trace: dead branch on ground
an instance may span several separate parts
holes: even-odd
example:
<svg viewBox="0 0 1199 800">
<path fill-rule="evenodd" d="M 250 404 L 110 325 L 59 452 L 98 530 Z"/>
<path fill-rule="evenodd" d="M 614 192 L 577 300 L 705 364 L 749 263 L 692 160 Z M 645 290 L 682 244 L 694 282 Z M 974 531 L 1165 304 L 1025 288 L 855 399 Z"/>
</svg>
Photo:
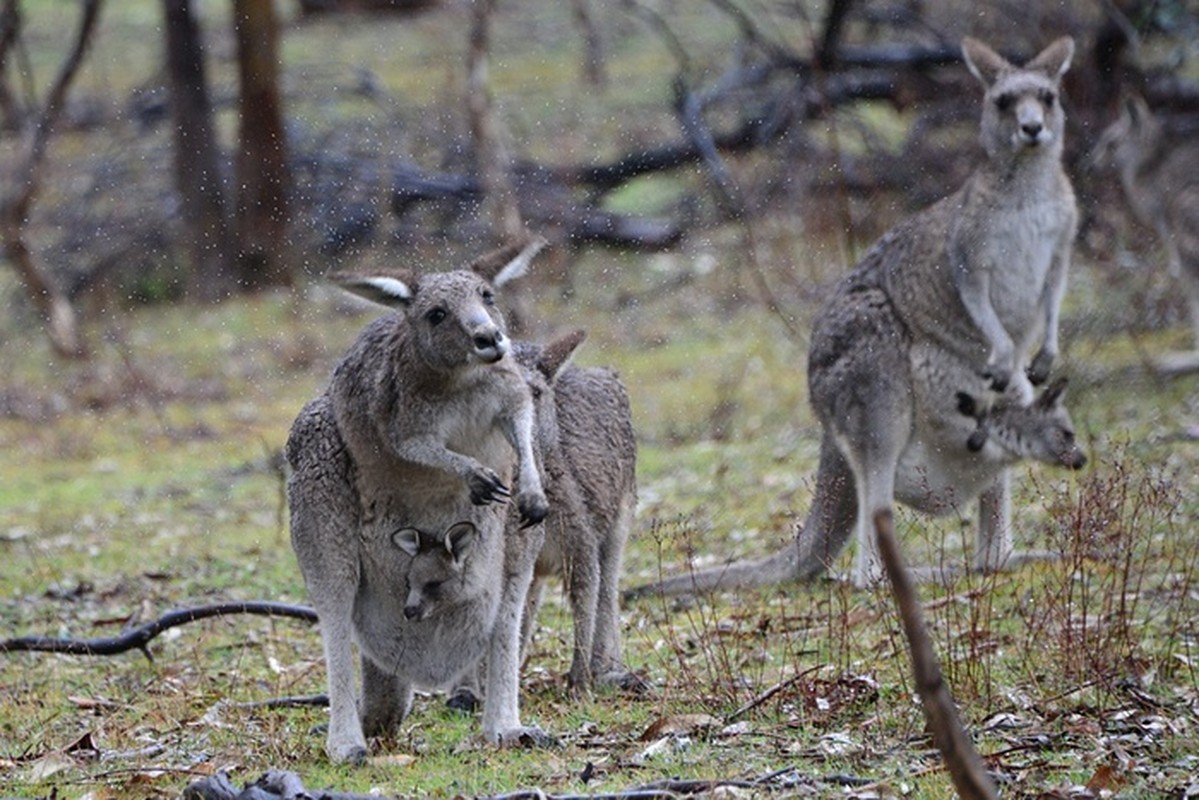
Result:
<svg viewBox="0 0 1199 800">
<path fill-rule="evenodd" d="M 317 622 L 316 612 L 309 607 L 265 601 L 223 603 L 172 610 L 152 621 L 127 631 L 118 636 L 85 640 L 30 636 L 0 640 L 0 653 L 19 652 L 46 652 L 75 655 L 104 656 L 119 654 L 135 649 L 140 650 L 148 660 L 154 661 L 147 643 L 168 629 L 207 618 L 240 614 L 248 614 L 294 618 L 309 622 Z"/>
</svg>

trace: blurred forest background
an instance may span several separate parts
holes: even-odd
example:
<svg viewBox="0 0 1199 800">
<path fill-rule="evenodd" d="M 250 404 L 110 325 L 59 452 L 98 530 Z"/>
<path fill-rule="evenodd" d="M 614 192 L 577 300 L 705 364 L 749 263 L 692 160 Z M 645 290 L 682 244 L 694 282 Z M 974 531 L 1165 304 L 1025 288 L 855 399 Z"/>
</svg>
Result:
<svg viewBox="0 0 1199 800">
<path fill-rule="evenodd" d="M 1114 113 L 1121 90 L 1136 89 L 1163 113 L 1199 111 L 1194 62 L 1199 10 L 1187 0 L 1122 0 L 981 4 L 943 0 L 709 1 L 436 2 L 432 0 L 178 0 L 131 5 L 97 0 L 3 0 L 0 16 L 0 151 L 5 179 L 0 204 L 0 238 L 10 270 L 4 284 L 8 324 L 41 318 L 59 355 L 83 355 L 90 338 L 79 322 L 118 314 L 132 304 L 168 301 L 215 302 L 235 294 L 298 285 L 334 267 L 358 267 L 395 260 L 444 267 L 528 225 L 557 244 L 556 279 L 567 281 L 575 254 L 596 248 L 643 252 L 679 249 L 732 223 L 742 225 L 740 245 L 721 255 L 722 269 L 755 273 L 758 300 L 776 304 L 771 279 L 804 292 L 795 264 L 755 222 L 772 219 L 830 241 L 846 259 L 901 214 L 953 190 L 976 160 L 974 87 L 960 66 L 958 42 L 969 31 L 1017 60 L 1051 37 L 1071 33 L 1080 46 L 1067 82 L 1070 123 L 1067 160 L 1084 202 L 1082 248 L 1111 254 L 1110 178 L 1081 169 L 1084 154 Z"/>
</svg>

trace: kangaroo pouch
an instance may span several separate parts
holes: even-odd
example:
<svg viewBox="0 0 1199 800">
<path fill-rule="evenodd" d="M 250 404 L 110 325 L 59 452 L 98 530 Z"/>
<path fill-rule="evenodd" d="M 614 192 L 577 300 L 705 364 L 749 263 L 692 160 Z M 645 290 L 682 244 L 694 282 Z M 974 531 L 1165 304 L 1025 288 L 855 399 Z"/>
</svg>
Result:
<svg viewBox="0 0 1199 800">
<path fill-rule="evenodd" d="M 461 574 L 449 577 L 442 588 L 449 599 L 418 619 L 405 613 L 411 591 L 409 573 L 412 560 L 384 537 L 372 537 L 364 546 L 360 579 L 353 612 L 354 635 L 364 655 L 382 670 L 416 686 L 433 689 L 448 686 L 482 659 L 495 626 L 501 597 L 501 583 L 489 567 L 503 562 L 503 534 L 496 523 L 480 527 L 479 540 L 468 557 Z"/>
</svg>

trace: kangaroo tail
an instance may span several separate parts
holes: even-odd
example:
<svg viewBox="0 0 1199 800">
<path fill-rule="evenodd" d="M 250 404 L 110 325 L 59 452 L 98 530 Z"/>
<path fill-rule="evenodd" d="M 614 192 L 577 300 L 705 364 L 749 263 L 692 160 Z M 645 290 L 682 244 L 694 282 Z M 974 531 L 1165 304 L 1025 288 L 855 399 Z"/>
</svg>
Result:
<svg viewBox="0 0 1199 800">
<path fill-rule="evenodd" d="M 625 601 L 647 596 L 668 596 L 769 586 L 782 583 L 807 581 L 823 575 L 844 547 L 853 530 L 856 519 L 857 505 L 852 472 L 831 438 L 826 436 L 822 444 L 812 507 L 803 525 L 797 529 L 796 539 L 777 552 L 760 559 L 736 561 L 718 567 L 671 576 L 660 581 L 631 588 L 622 593 Z"/>
</svg>

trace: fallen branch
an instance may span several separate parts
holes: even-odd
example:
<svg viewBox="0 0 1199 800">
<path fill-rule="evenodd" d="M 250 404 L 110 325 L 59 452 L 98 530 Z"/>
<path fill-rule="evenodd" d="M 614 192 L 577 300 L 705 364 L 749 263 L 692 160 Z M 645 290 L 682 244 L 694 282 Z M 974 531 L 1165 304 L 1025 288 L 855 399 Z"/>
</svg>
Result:
<svg viewBox="0 0 1199 800">
<path fill-rule="evenodd" d="M 106 656 L 138 649 L 152 662 L 153 658 L 147 646 L 150 641 L 166 630 L 188 623 L 212 617 L 245 614 L 286 617 L 312 622 L 317 622 L 316 612 L 309 607 L 266 601 L 224 603 L 171 610 L 157 619 L 113 637 L 83 640 L 33 636 L 20 637 L 0 641 L 0 653 L 36 651 L 77 655 Z"/>
<path fill-rule="evenodd" d="M 921 610 L 913 582 L 906 568 L 895 537 L 891 511 L 875 512 L 874 521 L 881 559 L 889 579 L 909 645 L 915 685 L 923 707 L 926 723 L 960 797 L 970 800 L 993 800 L 998 797 L 994 784 L 983 768 L 982 760 L 962 726 L 952 697 L 943 677 Z"/>
</svg>

